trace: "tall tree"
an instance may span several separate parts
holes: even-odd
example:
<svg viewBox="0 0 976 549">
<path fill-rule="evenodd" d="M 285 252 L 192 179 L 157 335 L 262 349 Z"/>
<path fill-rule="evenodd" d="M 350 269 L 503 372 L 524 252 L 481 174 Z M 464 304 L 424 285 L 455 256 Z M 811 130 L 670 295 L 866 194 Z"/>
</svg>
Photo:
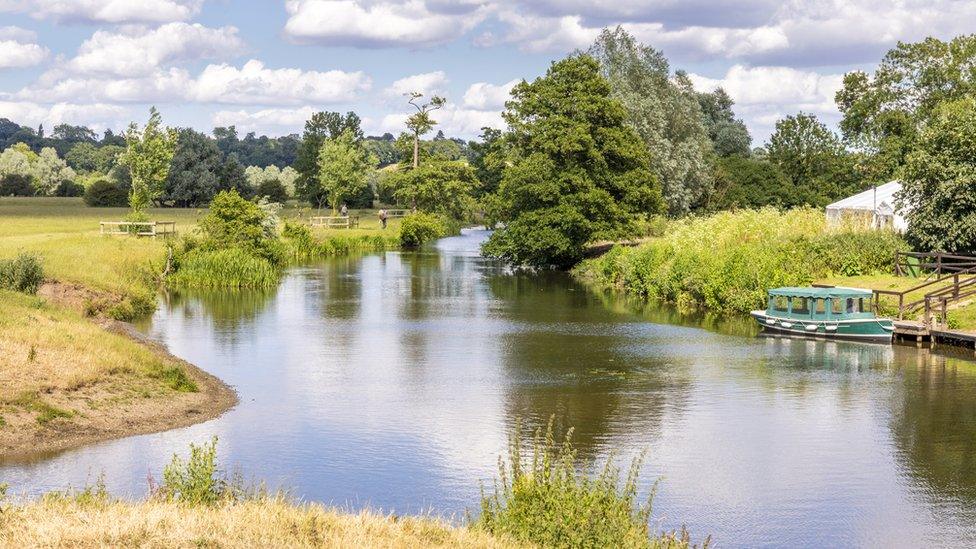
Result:
<svg viewBox="0 0 976 549">
<path fill-rule="evenodd" d="M 801 113 L 777 121 L 775 131 L 766 147 L 768 159 L 779 168 L 789 181 L 792 188 L 802 196 L 807 196 L 811 205 L 822 206 L 836 199 L 860 190 L 861 177 L 856 168 L 855 157 L 848 153 L 838 137 L 813 115 Z"/>
<path fill-rule="evenodd" d="M 336 138 L 327 140 L 322 146 L 319 157 L 319 183 L 331 206 L 334 214 L 340 206 L 354 196 L 362 193 L 367 184 L 368 172 L 375 167 L 375 159 L 370 156 L 352 130 L 347 129 Z"/>
<path fill-rule="evenodd" d="M 394 195 L 398 204 L 409 204 L 413 207 L 422 211 L 441 214 L 457 220 L 467 220 L 475 208 L 473 194 L 477 186 L 477 181 L 474 170 L 464 161 L 440 161 L 425 163 L 416 169 L 396 171 L 389 183 L 396 189 Z"/>
<path fill-rule="evenodd" d="M 419 167 L 420 143 L 420 137 L 432 130 L 436 123 L 431 116 L 431 112 L 440 109 L 446 104 L 446 100 L 442 97 L 436 96 L 431 97 L 430 101 L 422 102 L 423 94 L 419 92 L 412 92 L 405 95 L 411 98 L 407 102 L 414 107 L 417 112 L 410 116 L 407 120 L 406 125 L 413 135 L 413 168 Z"/>
<path fill-rule="evenodd" d="M 611 85 L 600 73 L 600 64 L 589 55 L 575 55 L 552 64 L 545 75 L 531 83 L 523 82 L 515 86 L 503 116 L 510 129 L 505 137 L 509 151 L 509 161 L 497 193 L 490 199 L 492 218 L 506 223 L 503 228 L 494 232 L 483 249 L 486 254 L 502 258 L 514 264 L 567 267 L 581 259 L 587 243 L 598 238 L 613 238 L 633 230 L 633 222 L 643 214 L 658 212 L 661 208 L 660 186 L 649 168 L 647 148 L 627 124 L 627 112 L 613 96 Z"/>
<path fill-rule="evenodd" d="M 697 95 L 687 77 L 680 72 L 671 78 L 668 61 L 661 52 L 638 42 L 634 37 L 618 26 L 614 29 L 604 29 L 587 53 L 599 61 L 602 75 L 610 82 L 613 97 L 621 102 L 626 111 L 627 121 L 637 132 L 650 156 L 650 168 L 661 182 L 669 214 L 673 216 L 683 215 L 706 199 L 712 187 L 712 169 L 710 163 L 712 144 L 705 127 Z"/>
<path fill-rule="evenodd" d="M 976 253 L 976 179 L 973 175 L 976 171 L 976 99 L 966 98 L 936 106 L 930 117 L 930 122 L 920 133 L 917 146 L 907 157 L 902 189 L 897 199 L 906 216 L 909 226 L 906 237 L 917 250 L 965 253 Z"/>
<path fill-rule="evenodd" d="M 318 171 L 319 167 L 319 156 L 323 143 L 328 139 L 336 139 L 346 130 L 350 131 L 357 142 L 362 139 L 361 121 L 358 115 L 351 111 L 343 115 L 337 112 L 317 112 L 306 122 L 301 143 L 298 148 L 297 156 L 294 167 L 299 173 L 299 177 L 296 181 L 296 194 L 301 198 L 314 204 L 320 204 L 323 197 Z"/>
<path fill-rule="evenodd" d="M 872 180 L 886 180 L 899 175 L 918 137 L 919 130 L 927 124 L 941 103 L 969 96 L 976 92 L 976 34 L 955 37 L 947 42 L 931 37 L 916 43 L 899 42 L 896 47 L 888 51 L 872 76 L 860 70 L 845 74 L 842 89 L 836 93 L 836 101 L 843 116 L 840 127 L 846 140 L 853 146 L 869 154 L 869 162 L 864 166 Z"/>
<path fill-rule="evenodd" d="M 190 128 L 185 128 L 178 131 L 177 142 L 166 181 L 164 193 L 160 197 L 161 203 L 182 207 L 198 207 L 208 204 L 218 190 L 218 173 L 221 163 L 221 154 L 214 141 L 205 135 Z"/>
<path fill-rule="evenodd" d="M 482 127 L 481 141 L 470 141 L 468 148 L 468 162 L 474 168 L 479 184 L 474 191 L 475 196 L 479 197 L 495 193 L 501 181 L 506 159 L 505 143 L 502 131 L 494 128 Z"/>
<path fill-rule="evenodd" d="M 130 199 L 130 205 L 135 212 L 144 210 L 157 200 L 164 192 L 171 162 L 176 146 L 176 130 L 162 127 L 161 115 L 155 107 L 150 108 L 150 117 L 141 131 L 135 123 L 131 123 L 126 133 L 127 150 L 122 156 L 122 163 L 128 166 L 132 184 Z"/>
<path fill-rule="evenodd" d="M 697 98 L 703 114 L 706 129 L 712 142 L 715 153 L 722 158 L 734 155 L 748 156 L 750 152 L 751 137 L 743 121 L 736 118 L 732 108 L 734 104 L 732 98 L 720 87 L 708 93 L 697 93 Z"/>
</svg>

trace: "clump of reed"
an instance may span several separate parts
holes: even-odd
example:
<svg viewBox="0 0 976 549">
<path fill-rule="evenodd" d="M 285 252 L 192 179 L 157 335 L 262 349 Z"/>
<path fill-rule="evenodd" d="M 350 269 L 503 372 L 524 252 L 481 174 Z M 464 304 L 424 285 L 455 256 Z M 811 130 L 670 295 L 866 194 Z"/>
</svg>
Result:
<svg viewBox="0 0 976 549">
<path fill-rule="evenodd" d="M 282 236 L 288 251 L 288 256 L 294 261 L 306 261 L 320 258 L 341 256 L 356 253 L 378 252 L 398 247 L 397 235 L 390 236 L 374 234 L 333 235 L 322 238 L 317 238 L 308 226 L 296 223 L 286 222 L 282 231 Z"/>
<path fill-rule="evenodd" d="M 767 289 L 779 286 L 807 285 L 817 279 L 839 275 L 852 276 L 875 273 L 889 268 L 895 251 L 907 249 L 907 244 L 897 235 L 888 231 L 874 231 L 846 228 L 836 231 L 827 231 L 823 212 L 810 208 L 781 211 L 772 208 L 741 210 L 673 222 L 663 235 L 635 248 L 615 248 L 600 258 L 584 262 L 576 270 L 577 275 L 600 286 L 619 288 L 643 297 L 674 302 L 681 306 L 702 306 L 712 310 L 730 312 L 746 312 L 764 305 Z"/>
<path fill-rule="evenodd" d="M 40 257 L 32 253 L 22 252 L 12 259 L 0 259 L 0 289 L 6 289 L 31 294 L 36 293 L 44 278 L 43 266 Z"/>
<path fill-rule="evenodd" d="M 268 288 L 277 285 L 281 271 L 268 260 L 240 248 L 229 248 L 216 250 L 195 249 L 188 252 L 180 258 L 178 270 L 169 277 L 168 281 L 176 286 L 200 288 Z"/>
</svg>

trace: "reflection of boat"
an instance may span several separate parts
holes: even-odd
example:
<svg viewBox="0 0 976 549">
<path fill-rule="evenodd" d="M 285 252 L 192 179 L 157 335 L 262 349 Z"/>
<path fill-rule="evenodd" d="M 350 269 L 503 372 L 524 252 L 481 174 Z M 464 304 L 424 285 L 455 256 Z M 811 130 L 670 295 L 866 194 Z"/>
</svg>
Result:
<svg viewBox="0 0 976 549">
<path fill-rule="evenodd" d="M 872 309 L 872 291 L 862 289 L 833 287 L 789 288 L 770 289 L 767 310 L 753 310 L 751 314 L 765 330 L 799 335 L 879 341 L 890 340 L 893 332 L 893 320 L 877 317 Z"/>
</svg>

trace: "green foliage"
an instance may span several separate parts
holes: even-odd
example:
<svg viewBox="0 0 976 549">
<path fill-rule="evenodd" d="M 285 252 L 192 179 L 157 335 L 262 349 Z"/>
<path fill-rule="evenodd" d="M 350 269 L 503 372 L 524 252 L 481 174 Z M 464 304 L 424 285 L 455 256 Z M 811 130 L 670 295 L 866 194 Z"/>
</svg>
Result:
<svg viewBox="0 0 976 549">
<path fill-rule="evenodd" d="M 316 239 L 307 225 L 285 222 L 282 233 L 288 250 L 288 255 L 296 261 L 305 261 L 325 257 L 342 256 L 357 252 L 377 252 L 397 247 L 399 243 L 398 237 L 381 235 L 358 235 L 354 236 L 334 235 L 321 240 Z"/>
<path fill-rule="evenodd" d="M 13 173 L 0 175 L 0 196 L 33 196 L 34 190 L 31 177 L 28 175 Z"/>
<path fill-rule="evenodd" d="M 163 194 L 171 163 L 176 147 L 177 138 L 175 130 L 162 127 L 162 120 L 158 111 L 152 106 L 148 122 L 141 131 L 134 123 L 128 128 L 125 136 L 127 147 L 125 152 L 120 158 L 120 162 L 128 167 L 132 182 L 130 204 L 134 210 L 139 211 L 149 207 Z"/>
<path fill-rule="evenodd" d="M 204 249 L 195 249 L 184 254 L 178 259 L 178 269 L 168 279 L 170 283 L 182 287 L 211 288 L 267 288 L 277 286 L 281 271 L 267 259 L 240 247 L 231 248 L 210 250 Z"/>
<path fill-rule="evenodd" d="M 591 477 L 582 471 L 588 464 L 581 463 L 571 441 L 571 429 L 561 444 L 556 442 L 551 420 L 544 436 L 538 429 L 534 437 L 530 457 L 524 455 L 518 424 L 510 442 L 507 462 L 499 461 L 499 474 L 493 495 L 482 495 L 481 513 L 474 526 L 492 534 L 543 547 L 641 548 L 667 546 L 667 538 L 652 540 L 649 536 L 650 503 L 638 502 L 638 476 L 642 459 L 635 459 L 624 482 L 620 483 L 620 471 L 610 458 L 598 475 Z"/>
<path fill-rule="evenodd" d="M 102 507 L 112 502 L 112 498 L 108 492 L 105 484 L 104 477 L 100 476 L 94 484 L 86 485 L 83 489 L 79 490 L 70 488 L 66 490 L 48 492 L 43 495 L 42 500 L 45 504 L 51 505 L 66 504 L 75 505 L 82 508 L 97 508 Z"/>
<path fill-rule="evenodd" d="M 597 62 L 589 56 L 579 54 L 553 64 L 545 76 L 531 83 L 523 82 L 514 88 L 504 116 L 510 128 L 507 138 L 510 159 L 497 193 L 488 200 L 491 218 L 505 223 L 505 228 L 495 231 L 483 249 L 485 253 L 517 264 L 538 267 L 567 267 L 578 261 L 586 244 L 594 239 L 609 238 L 632 233 L 641 216 L 658 212 L 662 206 L 659 186 L 649 169 L 646 147 L 626 123 L 627 115 L 620 103 L 611 97 L 611 86 L 600 74 Z"/>
<path fill-rule="evenodd" d="M 319 160 L 322 146 L 327 139 L 336 139 L 346 131 L 350 131 L 358 143 L 362 138 L 362 131 L 360 127 L 360 118 L 355 113 L 350 111 L 343 115 L 337 112 L 317 112 L 306 122 L 301 143 L 298 150 L 294 167 L 299 175 L 295 183 L 297 197 L 319 207 L 327 202 L 327 194 L 320 184 L 319 169 Z"/>
<path fill-rule="evenodd" d="M 63 180 L 58 184 L 53 193 L 53 196 L 62 197 L 80 197 L 84 195 L 86 190 L 84 186 L 73 181 L 69 180 Z"/>
<path fill-rule="evenodd" d="M 122 207 L 127 205 L 129 199 L 128 192 L 116 183 L 108 179 L 99 179 L 90 185 L 86 190 L 84 196 L 84 200 L 85 204 L 91 207 Z"/>
<path fill-rule="evenodd" d="M 334 212 L 338 210 L 340 206 L 351 198 L 361 194 L 367 185 L 367 175 L 375 165 L 375 159 L 371 158 L 352 131 L 347 130 L 335 138 L 324 141 L 318 159 L 318 175 L 320 188 L 325 193 Z"/>
<path fill-rule="evenodd" d="M 188 377 L 184 369 L 179 366 L 173 366 L 155 371 L 152 376 L 163 381 L 164 384 L 175 391 L 187 393 L 194 392 L 198 392 L 198 387 L 194 381 Z"/>
<path fill-rule="evenodd" d="M 97 150 L 94 144 L 82 141 L 74 144 L 63 157 L 68 166 L 79 172 L 85 173 L 89 173 L 98 169 L 99 165 L 97 154 Z"/>
<path fill-rule="evenodd" d="M 663 197 L 670 215 L 679 217 L 704 201 L 710 191 L 712 171 L 710 163 L 712 144 L 699 101 L 699 97 L 687 76 L 680 72 L 672 76 L 667 60 L 661 52 L 638 42 L 634 37 L 620 27 L 604 29 L 587 53 L 599 61 L 601 73 L 611 85 L 611 97 L 623 104 L 627 122 L 637 134 L 649 157 L 649 168 L 661 185 Z"/>
<path fill-rule="evenodd" d="M 201 246 L 207 249 L 216 250 L 238 247 L 274 263 L 278 263 L 277 251 L 274 240 L 267 235 L 265 229 L 266 214 L 258 205 L 243 198 L 234 190 L 218 193 L 211 202 L 208 213 L 199 221 L 199 229 L 204 238 Z"/>
<path fill-rule="evenodd" d="M 967 253 L 976 253 L 976 179 L 973 175 L 976 171 L 976 100 L 968 98 L 943 105 L 936 109 L 931 121 L 921 132 L 916 149 L 908 156 L 902 189 L 898 199 L 907 212 L 906 217 L 909 227 L 906 237 L 916 250 Z"/>
<path fill-rule="evenodd" d="M 790 182 L 789 192 L 797 193 L 807 205 L 822 206 L 861 190 L 862 183 L 855 168 L 855 158 L 847 152 L 838 137 L 813 115 L 800 113 L 794 116 L 788 116 L 776 123 L 776 128 L 766 148 L 769 161 L 776 165 Z"/>
<path fill-rule="evenodd" d="M 450 162 L 445 161 L 423 163 L 419 168 L 400 170 L 391 175 L 387 183 L 395 188 L 394 196 L 397 203 L 406 205 L 427 212 L 441 214 L 456 220 L 465 220 L 470 218 L 475 208 L 475 201 L 472 194 L 477 186 L 477 181 L 474 170 L 466 163 L 461 161 Z"/>
<path fill-rule="evenodd" d="M 39 256 L 32 253 L 22 252 L 12 259 L 0 259 L 0 289 L 11 290 L 31 294 L 36 293 L 44 278 L 42 261 Z"/>
<path fill-rule="evenodd" d="M 435 215 L 422 212 L 416 212 L 403 218 L 400 229 L 400 243 L 405 248 L 415 248 L 419 247 L 425 243 L 441 237 L 445 235 L 447 231 L 447 227 L 442 219 Z"/>
<path fill-rule="evenodd" d="M 734 155 L 717 159 L 715 165 L 714 190 L 708 201 L 708 210 L 715 211 L 738 208 L 757 208 L 769 205 L 785 208 L 791 208 L 815 201 L 806 189 L 798 189 L 793 186 L 776 165 L 763 158 Z"/>
<path fill-rule="evenodd" d="M 213 139 L 189 127 L 178 130 L 176 144 L 163 191 L 159 197 L 160 202 L 179 207 L 200 207 L 208 204 L 218 190 L 218 174 L 222 164 L 220 152 Z"/>
<path fill-rule="evenodd" d="M 712 143 L 714 152 L 720 157 L 736 156 L 750 156 L 750 149 L 751 137 L 742 119 L 736 119 L 732 107 L 735 103 L 723 88 L 717 88 L 709 93 L 698 93 L 697 98 L 704 117 L 705 126 Z"/>
<path fill-rule="evenodd" d="M 502 130 L 487 127 L 482 127 L 481 142 L 475 141 L 469 142 L 469 153 L 468 160 L 475 173 L 478 183 L 474 193 L 476 199 L 496 192 L 501 181 L 507 155 Z"/>
<path fill-rule="evenodd" d="M 229 154 L 220 165 L 217 171 L 217 192 L 233 190 L 246 199 L 252 199 L 255 195 L 255 187 L 250 184 L 246 175 L 244 167 L 238 160 L 235 154 Z"/>
<path fill-rule="evenodd" d="M 817 279 L 839 274 L 848 275 L 868 274 L 889 269 L 895 251 L 907 249 L 906 245 L 894 232 L 876 231 L 827 233 L 822 210 L 800 209 L 784 212 L 766 208 L 722 213 L 707 217 L 675 222 L 666 234 L 636 248 L 616 248 L 602 257 L 586 262 L 576 269 L 579 275 L 600 285 L 620 288 L 644 297 L 674 302 L 684 305 L 699 305 L 715 311 L 745 312 L 765 306 L 767 289 L 782 286 L 804 286 Z"/>
<path fill-rule="evenodd" d="M 179 455 L 174 454 L 171 463 L 163 469 L 163 482 L 159 489 L 159 495 L 169 501 L 179 502 L 190 506 L 215 504 L 228 495 L 228 484 L 218 475 L 217 460 L 217 438 L 215 435 L 210 442 L 200 445 L 190 444 L 190 457 L 185 462 Z"/>
<path fill-rule="evenodd" d="M 415 108 L 417 112 L 408 117 L 406 124 L 407 127 L 413 135 L 413 168 L 419 167 L 419 157 L 420 137 L 431 131 L 437 122 L 431 117 L 431 112 L 442 108 L 446 103 L 446 99 L 439 96 L 432 96 L 428 102 L 422 102 L 423 94 L 418 92 L 413 92 L 409 94 L 410 98 L 407 102 Z"/>
<path fill-rule="evenodd" d="M 256 189 L 255 195 L 259 197 L 267 197 L 268 201 L 279 203 L 285 203 L 288 198 L 287 191 L 284 185 L 277 179 L 266 179 L 259 184 Z"/>
</svg>

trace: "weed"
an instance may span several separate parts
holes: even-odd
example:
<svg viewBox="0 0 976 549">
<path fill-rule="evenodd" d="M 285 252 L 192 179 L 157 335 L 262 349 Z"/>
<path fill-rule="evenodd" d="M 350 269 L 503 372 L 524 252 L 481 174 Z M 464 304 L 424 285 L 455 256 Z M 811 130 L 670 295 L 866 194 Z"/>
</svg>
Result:
<svg viewBox="0 0 976 549">
<path fill-rule="evenodd" d="M 37 420 L 38 423 L 44 425 L 56 419 L 65 419 L 70 418 L 74 415 L 73 411 L 62 409 L 39 400 L 33 405 L 33 410 L 38 413 Z"/>
<path fill-rule="evenodd" d="M 32 343 L 29 349 L 27 359 L 29 363 L 33 363 L 35 360 L 37 356 L 37 350 L 35 345 L 33 344 Z"/>
<path fill-rule="evenodd" d="M 44 278 L 44 273 L 40 257 L 35 254 L 22 252 L 12 259 L 0 260 L 0 289 L 6 289 L 31 294 L 36 293 Z"/>
<path fill-rule="evenodd" d="M 228 287 L 233 288 L 251 287 L 256 288 L 276 287 L 280 277 L 280 270 L 266 259 L 241 248 L 228 248 L 213 251 L 194 249 L 179 259 L 179 269 L 169 277 L 169 282 L 176 286 L 206 288 Z"/>
<path fill-rule="evenodd" d="M 190 458 L 185 461 L 175 454 L 170 464 L 165 467 L 163 473 L 163 483 L 159 489 L 159 494 L 166 499 L 192 505 L 213 505 L 227 494 L 227 482 L 218 476 L 217 463 L 217 439 L 215 435 L 210 442 L 200 445 L 190 444 Z"/>
<path fill-rule="evenodd" d="M 90 507 L 102 507 L 113 501 L 107 490 L 103 476 L 99 476 L 95 484 L 87 485 L 81 490 L 77 490 L 70 488 L 66 490 L 48 492 L 42 496 L 42 502 L 49 504 L 73 504 L 83 508 Z"/>
<path fill-rule="evenodd" d="M 178 392 L 198 392 L 199 388 L 193 380 L 188 377 L 183 368 L 174 365 L 173 367 L 165 368 L 151 374 L 154 377 L 161 380 L 168 387 Z"/>
</svg>

